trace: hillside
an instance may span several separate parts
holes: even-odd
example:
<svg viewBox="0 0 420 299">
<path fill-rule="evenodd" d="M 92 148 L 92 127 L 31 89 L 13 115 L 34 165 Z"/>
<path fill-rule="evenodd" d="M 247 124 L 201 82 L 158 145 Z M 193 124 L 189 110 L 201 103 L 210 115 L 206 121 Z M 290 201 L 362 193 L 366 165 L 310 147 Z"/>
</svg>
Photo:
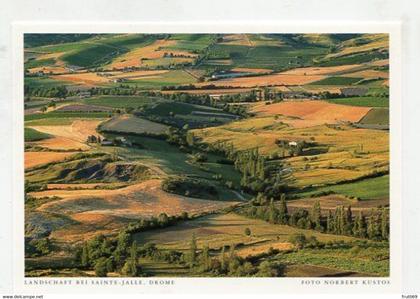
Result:
<svg viewBox="0 0 420 299">
<path fill-rule="evenodd" d="M 99 276 L 122 277 L 154 276 L 209 277 L 240 277 L 387 276 L 389 272 L 389 168 L 389 37 L 383 34 L 137 34 L 27 34 L 24 38 L 25 235 L 25 276 Z"/>
</svg>

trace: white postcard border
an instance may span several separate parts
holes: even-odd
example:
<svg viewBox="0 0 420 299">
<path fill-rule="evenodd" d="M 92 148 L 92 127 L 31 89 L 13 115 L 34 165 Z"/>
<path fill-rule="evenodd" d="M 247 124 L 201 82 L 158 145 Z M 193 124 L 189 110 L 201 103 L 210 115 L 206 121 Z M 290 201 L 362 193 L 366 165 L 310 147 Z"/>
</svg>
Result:
<svg viewBox="0 0 420 299">
<path fill-rule="evenodd" d="M 13 37 L 13 135 L 13 170 L 11 174 L 13 179 L 13 239 L 14 243 L 13 266 L 14 290 L 23 292 L 50 293 L 107 293 L 111 292 L 126 293 L 215 293 L 219 292 L 254 293 L 400 293 L 402 284 L 402 209 L 401 205 L 402 195 L 402 147 L 402 122 L 401 115 L 402 107 L 401 76 L 402 72 L 401 57 L 401 22 L 314 22 L 309 22 L 154 22 L 135 23 L 87 22 L 17 22 L 12 25 Z M 355 278 L 351 277 L 335 278 L 125 278 L 24 278 L 24 148 L 23 127 L 24 123 L 23 98 L 24 71 L 23 66 L 23 33 L 390 33 L 390 39 L 390 208 L 391 231 L 390 236 L 390 277 L 380 278 Z"/>
</svg>

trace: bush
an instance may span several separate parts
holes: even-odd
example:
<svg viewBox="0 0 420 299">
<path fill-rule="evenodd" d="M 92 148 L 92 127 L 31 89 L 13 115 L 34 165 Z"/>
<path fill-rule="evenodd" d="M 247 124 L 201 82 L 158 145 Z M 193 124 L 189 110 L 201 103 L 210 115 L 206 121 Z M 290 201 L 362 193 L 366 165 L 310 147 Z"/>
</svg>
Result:
<svg viewBox="0 0 420 299">
<path fill-rule="evenodd" d="M 102 257 L 98 259 L 95 264 L 94 269 L 96 276 L 101 277 L 106 277 L 108 272 L 107 265 L 107 259 L 103 257 Z"/>
<path fill-rule="evenodd" d="M 304 247 L 307 242 L 307 240 L 304 234 L 298 233 L 294 234 L 289 237 L 289 242 L 296 246 L 296 248 L 301 249 Z"/>
<path fill-rule="evenodd" d="M 251 231 L 248 227 L 246 228 L 245 228 L 244 232 L 246 236 L 250 236 L 251 235 Z"/>
<path fill-rule="evenodd" d="M 215 186 L 205 180 L 200 179 L 186 178 L 179 177 L 177 178 L 168 178 L 163 181 L 161 186 L 164 191 L 181 195 L 192 197 L 207 199 L 218 199 L 218 192 Z"/>
<path fill-rule="evenodd" d="M 280 265 L 276 263 L 272 263 L 268 261 L 264 261 L 259 265 L 258 270 L 256 276 L 263 277 L 277 277 L 281 275 L 281 265 Z"/>
<path fill-rule="evenodd" d="M 130 260 L 126 261 L 121 271 L 123 275 L 127 276 L 128 277 L 135 277 L 139 275 L 139 270 L 136 261 L 132 259 L 128 259 Z"/>
</svg>

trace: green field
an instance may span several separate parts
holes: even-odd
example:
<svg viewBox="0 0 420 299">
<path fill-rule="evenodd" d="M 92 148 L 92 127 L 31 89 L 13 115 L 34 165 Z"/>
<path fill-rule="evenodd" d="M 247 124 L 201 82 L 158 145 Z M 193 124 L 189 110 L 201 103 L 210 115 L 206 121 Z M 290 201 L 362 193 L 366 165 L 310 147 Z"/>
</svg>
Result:
<svg viewBox="0 0 420 299">
<path fill-rule="evenodd" d="M 158 123 L 153 122 L 134 116 L 124 115 L 110 120 L 102 124 L 100 128 L 104 131 L 108 131 L 125 133 L 148 134 L 161 135 L 165 133 L 169 127 Z"/>
<path fill-rule="evenodd" d="M 27 62 L 25 62 L 25 69 L 28 69 L 43 66 L 47 66 L 54 65 L 56 61 L 55 60 L 55 59 L 50 58 L 52 59 L 45 59 L 39 60 L 33 59 L 35 60 L 30 60 Z"/>
<path fill-rule="evenodd" d="M 180 150 L 179 147 L 170 144 L 166 141 L 154 138 L 139 136 L 126 136 L 126 138 L 139 146 L 132 148 L 123 148 L 119 150 L 119 155 L 129 160 L 134 161 L 142 160 L 146 163 L 158 166 L 164 170 L 168 175 L 186 175 L 199 178 L 213 180 L 213 175 L 220 173 L 225 180 L 231 180 L 235 185 L 239 184 L 240 176 L 239 172 L 235 170 L 232 165 L 216 163 L 216 162 L 224 157 L 212 154 L 208 154 L 208 160 L 201 165 L 191 163 L 190 160 L 189 154 Z M 105 134 L 110 137 L 114 137 L 117 135 L 111 134 Z M 111 151 L 112 151 L 112 148 L 107 148 Z M 103 149 L 106 150 L 105 146 Z"/>
<path fill-rule="evenodd" d="M 137 34 L 131 35 L 91 35 L 84 38 L 77 37 L 81 41 L 73 41 L 66 43 L 59 43 L 51 45 L 47 45 L 31 48 L 32 51 L 48 53 L 64 53 L 60 58 L 69 65 L 83 67 L 93 67 L 101 65 L 111 61 L 113 58 L 126 52 L 130 49 L 147 45 L 154 41 L 157 37 L 150 35 Z M 45 65 L 42 63 L 37 63 L 40 65 Z"/>
<path fill-rule="evenodd" d="M 120 54 L 124 52 L 124 48 L 115 47 L 111 45 L 102 44 L 96 45 L 94 44 L 84 48 L 77 52 L 68 54 L 61 58 L 69 65 L 74 65 L 82 67 L 92 67 L 99 64 L 103 63 L 109 59 Z"/>
<path fill-rule="evenodd" d="M 190 114 L 194 111 L 209 113 L 214 113 L 223 112 L 222 110 L 210 107 L 195 105 L 185 103 L 175 102 L 164 102 L 159 104 L 145 111 L 149 113 L 161 116 L 168 116 L 171 112 L 176 115 L 177 114 L 186 115 Z"/>
<path fill-rule="evenodd" d="M 82 102 L 89 105 L 93 105 L 109 107 L 114 108 L 128 108 L 128 107 L 137 109 L 137 108 L 146 106 L 160 101 L 159 98 L 143 96 L 110 96 L 100 96 L 84 99 L 83 98 Z"/>
<path fill-rule="evenodd" d="M 177 44 L 173 46 L 167 47 L 167 49 L 182 50 L 190 51 L 195 52 L 201 52 L 211 44 L 212 44 L 216 36 L 212 34 L 174 34 L 170 36 L 170 40 L 176 40 Z"/>
<path fill-rule="evenodd" d="M 351 183 L 342 184 L 323 187 L 318 188 L 313 191 L 298 194 L 302 197 L 306 197 L 310 196 L 314 194 L 325 192 L 332 192 L 350 197 L 356 197 L 362 200 L 377 199 L 389 198 L 389 175 L 379 176 L 381 177 L 370 178 Z"/>
<path fill-rule="evenodd" d="M 313 64 L 313 60 L 326 52 L 326 48 L 313 45 L 301 45 L 298 47 L 293 47 L 288 45 L 276 46 L 261 46 L 253 47 L 242 45 L 233 45 L 217 44 L 209 49 L 209 59 L 232 59 L 234 66 L 257 68 L 265 68 L 277 70 L 292 68 L 292 65 L 296 67 Z M 203 62 L 205 65 L 206 61 Z"/>
<path fill-rule="evenodd" d="M 340 98 L 328 99 L 329 102 L 338 104 L 354 106 L 376 107 L 389 107 L 389 98 L 368 96 L 369 97 L 358 97 L 344 98 Z"/>
<path fill-rule="evenodd" d="M 97 34 L 24 34 L 24 40 L 25 48 L 36 47 L 47 45 L 59 44 L 63 43 L 74 42 L 78 42 L 90 38 Z"/>
<path fill-rule="evenodd" d="M 155 37 L 147 35 L 135 35 L 129 36 L 125 35 L 121 36 L 117 35 L 118 36 L 107 38 L 102 38 L 92 44 L 88 44 L 83 48 L 77 51 L 72 52 L 63 56 L 63 60 L 69 64 L 84 67 L 91 67 L 101 65 L 112 61 L 113 58 L 126 52 L 130 49 L 137 47 L 146 46 L 155 40 Z"/>
<path fill-rule="evenodd" d="M 389 125 L 389 109 L 385 108 L 374 108 L 369 111 L 359 122 L 361 124 L 371 124 L 376 125 L 374 124 L 385 125 Z"/>
<path fill-rule="evenodd" d="M 42 119 L 46 119 L 53 118 L 57 119 L 76 118 L 106 118 L 110 117 L 110 113 L 108 112 L 59 112 L 53 111 L 53 112 L 34 114 L 26 115 L 25 118 L 25 122 L 30 121 Z"/>
<path fill-rule="evenodd" d="M 190 104 L 186 103 L 165 101 L 145 109 L 141 113 L 142 116 L 150 120 L 181 128 L 187 124 L 191 128 L 197 128 L 220 125 L 237 119 L 237 116 L 226 112 L 221 109 L 207 106 Z"/>
<path fill-rule="evenodd" d="M 37 131 L 37 130 L 30 128 L 24 128 L 24 140 L 27 141 L 37 141 L 49 138 L 51 137 L 51 135 Z"/>
<path fill-rule="evenodd" d="M 335 57 L 330 59 L 324 59 L 317 63 L 317 65 L 322 66 L 335 66 L 349 64 L 357 64 L 364 63 L 377 59 L 387 59 L 389 58 L 388 53 L 382 53 L 377 51 L 373 51 L 369 53 L 365 52 L 351 55 Z"/>
<path fill-rule="evenodd" d="M 347 248 L 339 248 L 341 247 L 330 249 L 304 249 L 299 251 L 281 254 L 278 255 L 272 259 L 288 264 L 297 265 L 314 265 L 323 266 L 334 269 L 338 269 L 342 271 L 357 272 L 353 274 L 361 273 L 356 276 L 367 276 L 371 275 L 380 276 L 389 276 L 389 245 L 385 243 L 370 244 L 369 246 L 362 243 L 360 244 L 354 243 L 354 245 Z"/>
<path fill-rule="evenodd" d="M 25 86 L 28 86 L 32 88 L 50 88 L 60 86 L 66 86 L 73 85 L 69 82 L 66 82 L 53 79 L 46 77 L 25 77 L 24 82 Z"/>
</svg>

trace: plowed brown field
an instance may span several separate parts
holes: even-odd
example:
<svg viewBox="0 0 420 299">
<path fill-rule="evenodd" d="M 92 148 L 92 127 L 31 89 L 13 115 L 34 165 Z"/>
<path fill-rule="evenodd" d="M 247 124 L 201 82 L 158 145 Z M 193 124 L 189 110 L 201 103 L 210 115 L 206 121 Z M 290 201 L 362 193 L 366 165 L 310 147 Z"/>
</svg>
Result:
<svg viewBox="0 0 420 299">
<path fill-rule="evenodd" d="M 75 152 L 41 152 L 37 151 L 39 152 L 24 152 L 25 169 L 44 164 L 52 162 L 55 162 L 60 161 L 71 155 L 75 154 Z"/>
<path fill-rule="evenodd" d="M 253 108 L 252 111 L 262 115 L 284 115 L 292 118 L 281 119 L 284 122 L 298 128 L 314 126 L 329 123 L 327 124 L 337 123 L 341 121 L 357 122 L 372 108 L 366 107 L 359 107 L 334 104 L 323 101 L 315 100 L 308 100 L 306 101 L 295 101 L 285 102 L 268 105 L 261 103 L 256 104 Z"/>
<path fill-rule="evenodd" d="M 62 81 L 66 81 L 87 86 L 95 86 L 97 85 L 110 83 L 111 81 L 109 78 L 97 75 L 96 73 L 91 72 L 89 73 L 75 73 L 51 76 L 51 78 Z"/>
</svg>

